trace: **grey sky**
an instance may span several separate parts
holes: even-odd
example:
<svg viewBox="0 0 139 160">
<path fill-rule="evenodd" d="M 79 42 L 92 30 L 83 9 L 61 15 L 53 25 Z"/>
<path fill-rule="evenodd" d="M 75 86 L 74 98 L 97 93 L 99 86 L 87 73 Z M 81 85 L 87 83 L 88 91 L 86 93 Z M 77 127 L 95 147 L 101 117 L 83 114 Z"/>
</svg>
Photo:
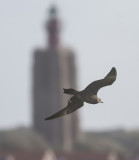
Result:
<svg viewBox="0 0 139 160">
<path fill-rule="evenodd" d="M 103 104 L 93 105 L 85 104 L 85 106 L 79 110 L 80 114 L 81 126 L 84 130 L 103 129 L 122 127 L 129 129 L 139 127 L 139 93 L 138 89 L 139 85 L 139 32 L 139 0 L 84 0 L 72 0 L 68 1 L 62 0 L 56 0 L 59 9 L 61 20 L 63 21 L 62 44 L 68 47 L 72 47 L 76 53 L 78 72 L 79 89 L 82 89 L 91 82 L 97 79 L 103 78 L 110 70 L 114 65 L 117 69 L 118 73 L 117 81 L 112 86 L 101 89 L 98 95 L 104 102 Z M 47 10 L 52 3 L 50 0 L 0 0 L 0 82 L 0 105 L 1 109 L 0 114 L 0 129 L 22 125 L 31 125 L 31 78 L 32 52 L 35 47 L 44 45 L 46 35 L 44 35 L 43 24 L 47 17 Z"/>
</svg>

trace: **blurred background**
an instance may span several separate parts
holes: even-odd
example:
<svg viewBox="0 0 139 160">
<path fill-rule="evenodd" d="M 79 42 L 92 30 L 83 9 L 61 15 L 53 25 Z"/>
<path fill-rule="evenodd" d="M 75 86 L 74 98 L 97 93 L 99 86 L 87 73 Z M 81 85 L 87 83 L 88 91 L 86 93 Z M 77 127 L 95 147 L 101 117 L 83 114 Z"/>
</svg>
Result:
<svg viewBox="0 0 139 160">
<path fill-rule="evenodd" d="M 138 71 L 139 65 L 138 61 L 139 57 L 139 0 L 119 0 L 115 1 L 107 0 L 66 1 L 62 0 L 32 0 L 28 1 L 16 0 L 0 0 L 0 98 L 1 96 L 0 105 L 1 109 L 0 114 L 0 160 L 73 160 L 77 159 L 90 160 L 139 160 L 139 127 L 138 88 L 139 76 Z M 50 121 L 44 121 L 44 119 L 67 105 L 67 101 L 71 97 L 63 94 L 63 88 L 73 88 L 78 90 L 82 90 L 93 81 L 102 78 L 109 72 L 112 67 L 116 67 L 118 74 L 116 82 L 111 87 L 106 87 L 99 91 L 98 95 L 104 103 L 95 105 L 85 103 L 84 107 L 70 115 Z"/>
</svg>

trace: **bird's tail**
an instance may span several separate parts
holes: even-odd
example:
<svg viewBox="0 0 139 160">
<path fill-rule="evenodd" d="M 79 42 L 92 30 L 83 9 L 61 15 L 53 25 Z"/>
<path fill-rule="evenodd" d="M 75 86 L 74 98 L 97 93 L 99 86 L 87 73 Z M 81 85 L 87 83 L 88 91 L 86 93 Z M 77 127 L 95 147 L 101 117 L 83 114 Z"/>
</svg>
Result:
<svg viewBox="0 0 139 160">
<path fill-rule="evenodd" d="M 65 89 L 63 88 L 65 94 L 75 95 L 79 92 L 71 88 L 69 89 Z"/>
</svg>

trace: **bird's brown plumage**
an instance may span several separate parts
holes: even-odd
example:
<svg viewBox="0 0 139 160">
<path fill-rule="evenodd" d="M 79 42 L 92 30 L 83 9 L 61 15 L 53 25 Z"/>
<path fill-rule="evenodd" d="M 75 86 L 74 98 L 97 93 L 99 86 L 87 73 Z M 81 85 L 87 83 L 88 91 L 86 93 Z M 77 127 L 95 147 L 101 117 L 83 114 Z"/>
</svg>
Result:
<svg viewBox="0 0 139 160">
<path fill-rule="evenodd" d="M 115 80 L 116 80 L 117 72 L 115 68 L 116 67 L 113 67 L 110 72 L 106 75 L 104 79 L 98 80 L 95 81 L 90 84 L 85 88 L 83 92 L 86 94 L 93 95 L 97 95 L 98 90 L 102 88 L 103 87 L 110 85 L 112 85 Z"/>
<path fill-rule="evenodd" d="M 49 120 L 54 119 L 59 117 L 64 116 L 73 112 L 80 108 L 84 105 L 84 101 L 85 102 L 93 104 L 100 103 L 98 96 L 97 98 L 97 93 L 100 88 L 110 85 L 112 85 L 115 80 L 116 80 L 117 72 L 115 68 L 113 67 L 110 72 L 106 75 L 104 79 L 98 80 L 93 82 L 86 87 L 83 91 L 79 92 L 71 88 L 69 89 L 64 89 L 64 93 L 68 94 L 72 94 L 74 95 L 68 102 L 68 104 L 66 108 L 64 108 L 58 112 L 49 117 L 45 118 L 45 120 Z"/>
<path fill-rule="evenodd" d="M 67 107 L 63 109 L 58 112 L 47 118 L 45 118 L 45 120 L 49 120 L 59 117 L 69 114 L 75 111 L 81 107 L 83 106 L 83 100 L 75 96 L 74 96 L 72 97 L 71 98 L 69 102 L 68 100 L 68 104 Z"/>
</svg>

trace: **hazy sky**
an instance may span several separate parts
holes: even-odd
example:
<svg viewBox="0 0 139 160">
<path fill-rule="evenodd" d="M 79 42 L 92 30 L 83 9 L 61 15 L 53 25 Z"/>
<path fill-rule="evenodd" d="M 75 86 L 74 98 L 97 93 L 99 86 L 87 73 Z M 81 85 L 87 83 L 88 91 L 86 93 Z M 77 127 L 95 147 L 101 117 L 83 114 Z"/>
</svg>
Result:
<svg viewBox="0 0 139 160">
<path fill-rule="evenodd" d="M 78 72 L 78 85 L 79 89 L 83 89 L 91 82 L 97 79 L 103 78 L 110 70 L 114 65 L 117 69 L 118 73 L 117 81 L 112 86 L 103 88 L 98 95 L 104 103 L 103 104 L 93 105 L 85 104 L 85 107 L 81 108 L 79 112 L 80 113 L 81 127 L 85 130 L 93 130 L 112 129 L 122 127 L 129 129 L 139 127 L 139 43 L 139 0 L 65 0 L 57 0 L 56 2 L 59 9 L 61 19 L 63 22 L 63 32 L 61 36 L 63 45 L 73 48 L 76 53 Z M 38 46 L 43 46 L 46 38 L 43 26 L 48 15 L 47 10 L 54 1 L 46 0 L 0 0 L 0 98 L 0 129 L 5 128 L 14 127 L 22 125 L 29 126 L 31 123 L 31 88 L 32 50 Z"/>
</svg>

